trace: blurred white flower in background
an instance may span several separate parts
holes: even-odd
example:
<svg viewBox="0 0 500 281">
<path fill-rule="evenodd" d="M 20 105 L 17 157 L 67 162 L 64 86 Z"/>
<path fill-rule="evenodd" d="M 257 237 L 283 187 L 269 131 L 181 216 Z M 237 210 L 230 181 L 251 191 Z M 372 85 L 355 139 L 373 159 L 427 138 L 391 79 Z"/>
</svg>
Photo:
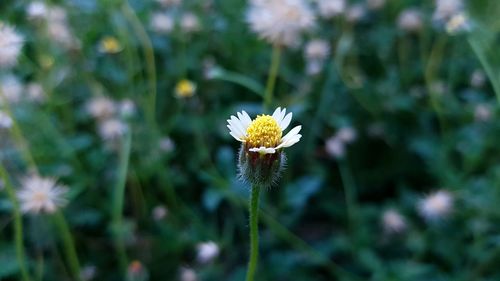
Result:
<svg viewBox="0 0 500 281">
<path fill-rule="evenodd" d="M 168 34 L 173 31 L 173 30 L 175 26 L 175 22 L 173 18 L 169 15 L 163 12 L 156 12 L 151 16 L 150 25 L 152 30 L 157 33 L 162 34 Z"/>
<path fill-rule="evenodd" d="M 33 82 L 30 83 L 26 85 L 26 90 L 27 98 L 28 100 L 33 102 L 40 103 L 44 102 L 46 100 L 46 96 L 44 91 L 42 87 L 39 83 Z"/>
<path fill-rule="evenodd" d="M 435 0 L 435 5 L 436 7 L 433 15 L 433 19 L 436 21 L 441 22 L 446 22 L 451 19 L 454 15 L 461 13 L 463 11 L 464 5 L 462 0 Z"/>
<path fill-rule="evenodd" d="M 445 190 L 440 190 L 433 193 L 420 200 L 417 207 L 420 215 L 426 220 L 431 222 L 434 221 L 438 221 L 446 217 L 451 213 L 453 206 L 453 197 L 451 193 Z"/>
<path fill-rule="evenodd" d="M 420 11 L 416 9 L 412 8 L 410 8 L 402 11 L 399 16 L 397 21 L 399 29 L 403 30 L 407 32 L 416 32 L 421 30 L 423 26 L 422 15 Z"/>
<path fill-rule="evenodd" d="M 493 113 L 490 107 L 486 104 L 479 104 L 475 106 L 474 111 L 474 117 L 476 122 L 487 122 L 491 120 L 493 116 Z"/>
<path fill-rule="evenodd" d="M 386 1 L 387 0 L 367 0 L 366 2 L 369 9 L 376 10 L 380 9 L 385 5 Z"/>
<path fill-rule="evenodd" d="M 479 88 L 483 87 L 486 81 L 486 76 L 484 72 L 482 70 L 478 69 L 474 71 L 473 71 L 472 75 L 471 73 L 470 82 L 471 86 L 475 88 Z"/>
<path fill-rule="evenodd" d="M 127 132 L 128 128 L 127 124 L 120 120 L 119 119 L 111 118 L 112 119 L 107 119 L 99 122 L 99 134 L 104 140 L 109 141 L 113 141 L 118 139 L 124 135 Z"/>
<path fill-rule="evenodd" d="M 310 30 L 314 25 L 315 18 L 313 12 L 305 1 L 301 0 L 250 0 L 250 6 L 247 12 L 246 17 L 252 31 L 258 34 L 259 37 L 272 44 L 284 46 L 295 46 L 299 44 L 301 40 L 300 36 L 302 32 Z"/>
<path fill-rule="evenodd" d="M 159 140 L 159 149 L 167 153 L 172 152 L 175 148 L 175 144 L 171 138 L 169 137 L 164 137 Z"/>
<path fill-rule="evenodd" d="M 92 265 L 85 265 L 81 270 L 80 274 L 80 278 L 85 281 L 89 281 L 94 279 L 95 278 L 97 274 L 97 270 L 96 266 Z"/>
<path fill-rule="evenodd" d="M 12 127 L 13 123 L 13 121 L 10 116 L 6 113 L 2 111 L 0 111 L 0 129 L 8 129 Z"/>
<path fill-rule="evenodd" d="M 125 118 L 129 118 L 135 115 L 137 109 L 135 103 L 130 99 L 123 99 L 118 105 L 118 109 L 121 117 Z"/>
<path fill-rule="evenodd" d="M 187 33 L 193 33 L 201 30 L 201 27 L 198 16 L 192 13 L 189 12 L 182 15 L 180 21 L 180 27 L 182 32 Z"/>
<path fill-rule="evenodd" d="M 305 47 L 304 52 L 304 56 L 306 60 L 306 67 L 308 75 L 317 75 L 322 70 L 324 63 L 330 52 L 330 48 L 327 41 L 318 39 L 310 40 Z"/>
<path fill-rule="evenodd" d="M 180 271 L 180 281 L 197 281 L 198 279 L 196 272 L 193 269 L 185 267 L 182 267 Z"/>
<path fill-rule="evenodd" d="M 326 152 L 332 157 L 337 159 L 341 158 L 345 155 L 346 149 L 346 145 L 347 145 L 355 141 L 357 137 L 357 133 L 355 129 L 351 127 L 343 127 L 339 129 L 335 135 L 327 139 L 325 145 Z"/>
<path fill-rule="evenodd" d="M 390 234 L 397 234 L 405 231 L 407 227 L 406 221 L 405 219 L 400 213 L 393 209 L 387 209 L 382 215 L 382 225 L 385 233 Z"/>
<path fill-rule="evenodd" d="M 109 118 L 114 115 L 116 111 L 116 107 L 114 101 L 106 97 L 102 96 L 96 96 L 98 97 L 93 97 L 87 104 L 86 108 L 90 115 L 95 118 L 100 119 L 104 119 Z"/>
<path fill-rule="evenodd" d="M 24 213 L 32 213 L 36 214 L 41 213 L 54 213 L 57 209 L 66 205 L 68 200 L 64 197 L 68 190 L 65 186 L 58 185 L 55 179 L 51 178 L 44 178 L 37 175 L 32 175 L 25 178 L 21 181 L 22 185 L 21 189 L 17 194 L 20 201 L 21 209 Z"/>
<path fill-rule="evenodd" d="M 58 6 L 48 7 L 47 20 L 47 30 L 49 37 L 53 39 L 57 43 L 68 49 L 76 49 L 80 48 L 80 43 L 78 39 L 74 36 L 71 30 L 67 21 L 67 15 L 65 10 L 61 7 Z"/>
<path fill-rule="evenodd" d="M 468 17 L 465 13 L 461 12 L 452 16 L 447 22 L 445 28 L 446 26 L 446 32 L 452 35 L 462 32 L 470 31 L 471 25 Z"/>
<path fill-rule="evenodd" d="M 212 241 L 208 241 L 208 242 L 199 243 L 197 246 L 197 261 L 200 263 L 208 263 L 210 262 L 218 256 L 220 251 L 219 247 L 216 243 Z"/>
<path fill-rule="evenodd" d="M 340 139 L 342 141 L 349 144 L 355 141 L 357 137 L 357 133 L 355 129 L 351 127 L 341 127 L 343 128 L 339 129 L 336 135 L 336 137 Z"/>
<path fill-rule="evenodd" d="M 164 219 L 168 214 L 168 210 L 165 206 L 161 205 L 157 205 L 159 206 L 154 207 L 152 211 L 152 216 L 155 221 L 159 221 Z"/>
<path fill-rule="evenodd" d="M 318 11 L 320 16 L 324 18 L 332 18 L 340 15 L 344 13 L 346 9 L 346 1 L 344 0 L 317 0 Z"/>
<path fill-rule="evenodd" d="M 15 103 L 19 102 L 22 98 L 23 86 L 16 76 L 9 74 L 1 78 L 0 83 L 0 105 L 6 103 Z"/>
<path fill-rule="evenodd" d="M 363 19 L 366 13 L 366 9 L 364 5 L 358 3 L 353 5 L 347 9 L 346 16 L 347 21 L 351 23 L 356 23 Z"/>
<path fill-rule="evenodd" d="M 24 42 L 24 38 L 12 27 L 0 21 L 0 68 L 9 68 L 15 66 L 17 63 L 18 57 L 22 49 Z"/>
<path fill-rule="evenodd" d="M 26 12 L 28 19 L 33 20 L 39 20 L 45 18 L 46 18 L 48 10 L 46 5 L 44 2 L 40 1 L 34 1 L 30 3 L 29 4 L 26 9 Z"/>
</svg>

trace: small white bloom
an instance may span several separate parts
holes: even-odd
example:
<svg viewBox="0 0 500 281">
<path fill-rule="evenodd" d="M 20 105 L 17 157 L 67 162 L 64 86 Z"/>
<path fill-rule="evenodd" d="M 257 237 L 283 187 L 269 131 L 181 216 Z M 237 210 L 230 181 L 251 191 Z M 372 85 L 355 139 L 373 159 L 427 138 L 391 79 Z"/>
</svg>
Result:
<svg viewBox="0 0 500 281">
<path fill-rule="evenodd" d="M 110 118 L 116 111 L 116 106 L 114 102 L 110 99 L 106 97 L 102 96 L 98 96 L 91 99 L 90 101 L 87 105 L 87 110 L 92 117 L 99 119 L 103 119 Z"/>
<path fill-rule="evenodd" d="M 344 0 L 318 0 L 318 10 L 320 15 L 324 18 L 331 18 L 335 17 L 344 13 L 346 9 L 346 1 Z"/>
<path fill-rule="evenodd" d="M 247 149 L 252 152 L 257 152 L 263 154 L 273 154 L 279 149 L 292 146 L 299 141 L 302 135 L 298 133 L 302 130 L 300 125 L 295 127 L 282 137 L 282 132 L 290 125 L 292 118 L 292 113 L 286 114 L 286 108 L 282 110 L 279 106 L 274 112 L 272 116 L 268 115 L 260 115 L 255 119 L 253 121 L 245 111 L 236 113 L 238 117 L 232 116 L 227 121 L 231 136 L 232 136 L 237 140 L 244 143 Z"/>
<path fill-rule="evenodd" d="M 451 193 L 445 190 L 440 190 L 435 192 L 420 200 L 418 206 L 418 210 L 421 216 L 425 219 L 429 221 L 437 221 L 448 216 L 451 213 L 453 205 L 453 197 Z"/>
<path fill-rule="evenodd" d="M 219 247 L 215 242 L 211 241 L 207 242 L 205 242 L 197 244 L 197 258 L 198 262 L 203 263 L 209 263 L 219 255 Z"/>
<path fill-rule="evenodd" d="M 26 84 L 26 89 L 27 99 L 34 102 L 40 103 L 44 101 L 45 101 L 46 97 L 44 91 L 42 87 L 39 83 L 32 82 L 27 85 Z"/>
<path fill-rule="evenodd" d="M 386 1 L 384 0 L 367 0 L 367 4 L 368 8 L 372 9 L 373 10 L 377 10 L 381 8 L 385 5 Z"/>
<path fill-rule="evenodd" d="M 330 52 L 330 48 L 328 42 L 324 40 L 316 39 L 307 43 L 306 48 L 305 46 L 304 56 L 308 59 L 321 60 L 321 61 L 325 60 L 328 56 Z"/>
<path fill-rule="evenodd" d="M 250 5 L 246 17 L 252 31 L 258 34 L 260 38 L 265 40 L 272 44 L 288 46 L 296 46 L 300 41 L 300 37 L 301 33 L 310 30 L 314 25 L 314 15 L 307 3 L 302 0 L 251 0 Z"/>
<path fill-rule="evenodd" d="M 0 111 L 0 129 L 8 129 L 12 127 L 13 121 L 9 115 L 2 111 Z"/>
<path fill-rule="evenodd" d="M 306 71 L 307 75 L 312 76 L 314 76 L 319 74 L 323 68 L 323 63 L 322 61 L 314 60 L 308 60 L 306 64 Z"/>
<path fill-rule="evenodd" d="M 360 21 L 365 15 L 366 13 L 366 9 L 364 5 L 360 4 L 356 4 L 348 8 L 346 15 L 347 22 L 348 21 L 352 23 L 356 23 Z"/>
<path fill-rule="evenodd" d="M 151 29 L 155 32 L 162 34 L 168 34 L 172 31 L 173 31 L 175 24 L 174 19 L 169 15 L 165 13 L 161 12 L 157 12 L 152 15 L 150 23 Z"/>
<path fill-rule="evenodd" d="M 159 143 L 159 147 L 162 151 L 167 153 L 172 152 L 175 148 L 175 144 L 171 138 L 169 137 L 164 137 L 160 139 Z"/>
<path fill-rule="evenodd" d="M 398 18 L 398 27 L 402 30 L 409 32 L 416 32 L 422 29 L 423 24 L 422 20 L 422 16 L 420 11 L 416 9 L 411 8 L 403 11 L 401 13 Z"/>
<path fill-rule="evenodd" d="M 198 279 L 196 272 L 192 269 L 191 268 L 183 267 L 180 271 L 180 280 L 183 281 L 197 281 Z"/>
<path fill-rule="evenodd" d="M 357 136 L 357 133 L 355 129 L 351 127 L 342 127 L 341 130 L 340 128 L 336 134 L 336 136 L 337 138 L 345 143 L 351 143 L 356 140 Z"/>
<path fill-rule="evenodd" d="M 405 220 L 403 216 L 398 212 L 396 210 L 390 209 L 384 212 L 382 216 L 382 224 L 385 232 L 389 234 L 390 233 L 396 233 L 394 234 L 400 233 L 406 230 L 407 225 Z"/>
<path fill-rule="evenodd" d="M 468 31 L 470 28 L 470 22 L 468 16 L 466 15 L 462 12 L 461 12 L 454 15 L 447 21 L 446 26 L 446 31 L 451 35 L 453 35 L 461 32 Z"/>
<path fill-rule="evenodd" d="M 0 68 L 9 68 L 14 66 L 17 64 L 17 60 L 23 46 L 24 40 L 22 36 L 16 32 L 14 28 L 0 21 Z"/>
<path fill-rule="evenodd" d="M 76 49 L 80 47 L 80 43 L 78 39 L 74 36 L 71 30 L 67 21 L 67 16 L 66 12 L 63 8 L 58 6 L 48 8 L 47 19 L 47 30 L 49 37 L 53 39 L 57 43 L 61 44 L 64 48 L 71 49 Z"/>
<path fill-rule="evenodd" d="M 475 107 L 474 112 L 475 121 L 478 122 L 487 122 L 491 120 L 493 116 L 493 114 L 491 108 L 486 104 L 480 104 Z"/>
<path fill-rule="evenodd" d="M 471 74 L 470 81 L 471 86 L 475 88 L 479 88 L 483 87 L 486 81 L 486 77 L 484 72 L 482 70 L 478 69 Z"/>
<path fill-rule="evenodd" d="M 154 208 L 152 211 L 152 216 L 155 221 L 159 221 L 165 218 L 168 214 L 168 210 L 165 206 L 161 205 L 159 205 L 155 207 Z"/>
<path fill-rule="evenodd" d="M 27 213 L 32 213 L 36 214 L 41 213 L 54 213 L 57 209 L 66 205 L 68 201 L 64 197 L 68 190 L 65 186 L 58 185 L 55 179 L 51 178 L 43 178 L 37 175 L 33 175 L 22 179 L 22 189 L 17 193 L 18 199 L 19 197 L 22 212 Z"/>
<path fill-rule="evenodd" d="M 89 281 L 94 279 L 95 278 L 97 274 L 97 270 L 96 266 L 92 265 L 85 265 L 81 270 L 80 274 L 80 278 L 85 281 Z"/>
<path fill-rule="evenodd" d="M 326 151 L 330 156 L 338 159 L 344 157 L 346 149 L 345 148 L 345 143 L 341 140 L 335 136 L 330 138 L 326 141 L 325 147 Z"/>
<path fill-rule="evenodd" d="M 180 20 L 180 27 L 183 32 L 187 33 L 191 33 L 199 31 L 201 28 L 200 23 L 198 18 L 195 14 L 191 13 L 186 13 L 184 14 L 183 14 Z"/>
<path fill-rule="evenodd" d="M 32 1 L 28 6 L 26 10 L 27 15 L 30 20 L 39 20 L 45 18 L 47 15 L 47 7 L 44 2 L 38 1 Z"/>
<path fill-rule="evenodd" d="M 463 8 L 464 8 L 463 1 L 461 0 L 436 0 L 435 5 L 436 3 L 436 8 L 433 15 L 433 19 L 440 22 L 444 22 L 448 21 L 451 17 L 462 12 Z"/>
<path fill-rule="evenodd" d="M 136 107 L 135 103 L 131 100 L 129 99 L 125 99 L 119 103 L 119 111 L 121 116 L 125 118 L 129 118 L 136 114 Z"/>
<path fill-rule="evenodd" d="M 23 86 L 16 76 L 11 75 L 7 75 L 2 78 L 0 82 L 0 104 L 7 103 L 5 102 L 11 103 L 15 103 L 19 102 L 22 98 L 23 88 Z"/>
<path fill-rule="evenodd" d="M 101 121 L 99 124 L 99 133 L 101 137 L 105 140 L 110 140 L 108 141 L 116 140 L 125 134 L 128 128 L 127 124 L 118 119 L 108 119 Z"/>
</svg>

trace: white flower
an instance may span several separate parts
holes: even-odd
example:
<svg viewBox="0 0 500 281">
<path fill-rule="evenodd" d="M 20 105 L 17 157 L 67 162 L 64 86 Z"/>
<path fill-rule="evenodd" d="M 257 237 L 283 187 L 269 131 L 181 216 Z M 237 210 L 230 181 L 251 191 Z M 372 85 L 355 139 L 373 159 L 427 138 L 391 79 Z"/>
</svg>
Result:
<svg viewBox="0 0 500 281">
<path fill-rule="evenodd" d="M 16 32 L 14 28 L 0 21 L 0 68 L 8 68 L 17 65 L 17 60 L 23 46 L 24 40 L 22 36 Z"/>
<path fill-rule="evenodd" d="M 22 97 L 23 90 L 23 86 L 16 76 L 10 75 L 6 75 L 1 79 L 0 84 L 0 104 L 7 103 L 5 102 L 12 103 L 16 103 L 20 101 Z"/>
<path fill-rule="evenodd" d="M 433 15 L 433 19 L 437 21 L 447 21 L 453 16 L 460 13 L 463 9 L 463 1 L 461 0 L 436 0 L 436 8 Z"/>
<path fill-rule="evenodd" d="M 151 29 L 155 32 L 162 34 L 167 34 L 171 32 L 174 28 L 175 23 L 172 17 L 165 13 L 159 12 L 157 12 L 152 15 L 150 23 Z"/>
<path fill-rule="evenodd" d="M 395 210 L 391 209 L 389 209 L 384 212 L 382 216 L 382 224 L 385 232 L 388 233 L 399 233 L 403 232 L 406 228 L 407 227 L 406 222 L 404 218 L 400 213 Z"/>
<path fill-rule="evenodd" d="M 47 15 L 47 7 L 44 2 L 36 1 L 34 1 L 30 3 L 26 9 L 26 12 L 29 19 L 33 20 L 37 20 L 45 18 Z"/>
<path fill-rule="evenodd" d="M 152 216 L 155 221 L 158 221 L 164 219 L 168 214 L 168 210 L 165 206 L 161 205 L 159 205 L 155 207 L 154 208 L 152 211 Z"/>
<path fill-rule="evenodd" d="M 415 32 L 421 30 L 421 29 L 423 25 L 421 12 L 416 9 L 411 8 L 405 10 L 401 12 L 398 18 L 398 27 L 402 30 L 409 32 Z"/>
<path fill-rule="evenodd" d="M 320 16 L 321 16 L 325 18 L 332 18 L 336 16 L 340 15 L 344 13 L 346 9 L 346 1 L 344 0 L 318 0 L 318 8 Z"/>
<path fill-rule="evenodd" d="M 246 148 L 251 152 L 257 152 L 261 154 L 273 154 L 279 149 L 292 146 L 299 141 L 302 135 L 298 133 L 302 130 L 300 125 L 295 127 L 282 137 L 282 133 L 290 125 L 292 118 L 292 113 L 286 114 L 286 109 L 281 110 L 279 106 L 270 117 L 270 115 L 260 115 L 255 119 L 253 121 L 245 111 L 236 113 L 238 117 L 232 116 L 227 121 L 231 136 L 232 136 L 237 140 L 244 143 Z"/>
<path fill-rule="evenodd" d="M 447 22 L 446 25 L 446 31 L 451 35 L 453 35 L 461 32 L 470 30 L 471 25 L 468 16 L 463 13 L 464 12 L 459 12 L 451 17 Z"/>
<path fill-rule="evenodd" d="M 53 39 L 57 43 L 61 44 L 63 47 L 75 49 L 80 47 L 80 43 L 78 39 L 74 36 L 68 24 L 66 11 L 61 7 L 56 6 L 54 7 L 50 7 L 47 14 L 47 30 L 49 37 Z"/>
<path fill-rule="evenodd" d="M 440 190 L 420 200 L 418 207 L 419 212 L 422 217 L 429 221 L 437 221 L 449 215 L 452 210 L 453 204 L 453 197 L 451 193 L 444 190 Z"/>
<path fill-rule="evenodd" d="M 183 14 L 180 20 L 180 27 L 183 32 L 187 33 L 191 33 L 199 31 L 201 28 L 200 23 L 198 18 L 195 14 L 191 13 L 186 13 L 184 14 Z"/>
<path fill-rule="evenodd" d="M 326 142 L 325 147 L 326 151 L 330 156 L 339 159 L 337 158 L 342 158 L 345 154 L 345 144 L 342 140 L 337 137 L 333 136 L 335 137 L 330 137 Z"/>
<path fill-rule="evenodd" d="M 384 0 L 367 0 L 367 2 L 366 2 L 368 7 L 373 10 L 377 10 L 383 7 L 384 6 L 386 1 Z"/>
<path fill-rule="evenodd" d="M 214 259 L 219 255 L 219 247 L 215 242 L 211 241 L 207 242 L 205 242 L 197 244 L 197 258 L 198 262 L 202 263 L 206 263 L 210 262 Z"/>
<path fill-rule="evenodd" d="M 182 267 L 180 273 L 180 280 L 183 281 L 196 281 L 198 280 L 196 272 L 192 269 L 190 268 Z"/>
<path fill-rule="evenodd" d="M 27 99 L 31 101 L 40 103 L 44 101 L 45 101 L 46 97 L 44 91 L 42 87 L 39 83 L 31 82 L 26 87 L 26 89 Z"/>
<path fill-rule="evenodd" d="M 474 109 L 474 113 L 475 121 L 478 122 L 486 122 L 490 121 L 493 116 L 493 114 L 491 108 L 486 104 L 478 104 Z"/>
<path fill-rule="evenodd" d="M 11 127 L 13 123 L 13 121 L 9 115 L 4 112 L 0 111 L 0 129 L 7 129 Z"/>
<path fill-rule="evenodd" d="M 314 26 L 314 15 L 310 8 L 305 1 L 301 0 L 251 0 L 249 8 L 247 12 L 246 19 L 250 26 L 251 30 L 258 34 L 260 38 L 265 40 L 272 44 L 291 46 L 296 46 L 300 41 L 300 36 L 302 32 L 307 31 Z"/>
<path fill-rule="evenodd" d="M 21 209 L 24 213 L 54 213 L 57 209 L 66 205 L 67 201 L 64 197 L 68 190 L 65 186 L 58 185 L 55 179 L 51 178 L 43 178 L 37 175 L 33 175 L 22 179 L 22 189 L 17 194 L 20 201 Z"/>
<path fill-rule="evenodd" d="M 169 137 L 164 137 L 159 140 L 159 149 L 167 153 L 172 152 L 175 148 L 175 144 L 171 138 Z"/>
<path fill-rule="evenodd" d="M 355 129 L 351 127 L 342 127 L 341 130 L 340 128 L 336 134 L 336 137 L 345 143 L 351 143 L 356 140 L 357 136 L 357 133 Z"/>
<path fill-rule="evenodd" d="M 308 60 L 306 66 L 306 71 L 307 75 L 312 76 L 314 76 L 320 73 L 323 67 L 323 63 L 322 61 L 314 60 Z"/>
<path fill-rule="evenodd" d="M 110 117 L 114 114 L 116 110 L 116 106 L 114 102 L 110 99 L 106 97 L 102 96 L 98 96 L 91 99 L 89 103 L 87 105 L 87 110 L 92 117 L 99 119 L 105 119 Z"/>
<path fill-rule="evenodd" d="M 121 116 L 125 118 L 128 118 L 133 116 L 136 112 L 136 106 L 134 102 L 132 100 L 128 99 L 125 99 L 119 103 L 119 111 Z"/>
<path fill-rule="evenodd" d="M 366 7 L 361 4 L 356 4 L 352 6 L 347 10 L 347 14 L 346 17 L 348 21 L 352 23 L 356 23 L 358 22 L 365 16 L 366 12 Z"/>
<path fill-rule="evenodd" d="M 80 278 L 85 281 L 89 281 L 94 279 L 95 278 L 97 274 L 97 270 L 96 266 L 92 265 L 85 265 L 81 270 L 80 274 Z"/>
<path fill-rule="evenodd" d="M 101 121 L 99 124 L 99 133 L 101 137 L 105 140 L 115 140 L 124 135 L 128 128 L 127 124 L 126 124 L 120 120 L 116 119 L 106 119 L 108 120 Z"/>
<path fill-rule="evenodd" d="M 316 39 L 309 42 L 308 42 L 305 48 L 304 54 L 307 59 L 321 60 L 322 61 L 326 59 L 329 54 L 330 50 L 330 48 L 328 42 L 324 40 Z"/>
<path fill-rule="evenodd" d="M 484 72 L 482 70 L 478 69 L 471 74 L 470 81 L 471 86 L 475 88 L 480 88 L 484 85 L 486 81 L 486 77 Z"/>
</svg>

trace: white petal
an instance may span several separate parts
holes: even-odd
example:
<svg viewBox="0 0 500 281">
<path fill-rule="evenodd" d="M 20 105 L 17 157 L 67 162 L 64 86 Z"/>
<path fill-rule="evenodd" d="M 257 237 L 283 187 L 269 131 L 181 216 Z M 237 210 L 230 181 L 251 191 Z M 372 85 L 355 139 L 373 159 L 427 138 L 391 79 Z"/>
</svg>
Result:
<svg viewBox="0 0 500 281">
<path fill-rule="evenodd" d="M 231 130 L 230 135 L 234 138 L 239 141 L 242 142 L 246 142 L 244 140 L 239 137 L 233 132 Z"/>
<path fill-rule="evenodd" d="M 281 130 L 284 131 L 289 125 L 292 119 L 292 114 L 291 112 L 287 114 L 284 118 L 279 125 L 280 125 Z"/>
<path fill-rule="evenodd" d="M 276 149 L 287 147 L 289 147 L 300 141 L 300 140 L 302 136 L 301 134 L 297 134 L 293 137 L 289 139 L 284 142 L 282 142 L 278 147 L 277 145 Z"/>
<path fill-rule="evenodd" d="M 299 133 L 301 129 L 301 125 L 299 125 L 295 127 L 291 130 L 283 137 L 282 137 L 281 141 L 283 142 L 287 142 L 286 141 Z"/>
<path fill-rule="evenodd" d="M 243 125 L 241 123 L 239 119 L 234 116 L 231 116 L 231 122 L 228 121 L 228 122 L 232 127 L 234 132 L 235 132 L 240 136 L 244 136 L 246 135 L 246 131 L 247 130 L 243 129 Z"/>
<path fill-rule="evenodd" d="M 261 154 L 271 154 L 275 153 L 275 148 L 268 148 L 264 147 L 260 147 L 258 148 L 250 148 L 249 151 L 253 152 L 257 152 Z"/>
<path fill-rule="evenodd" d="M 228 124 L 227 126 L 232 134 L 233 134 L 239 138 L 243 138 L 244 136 L 241 131 L 242 130 L 237 129 L 237 128 L 234 124 L 234 122 L 230 120 L 228 120 Z"/>
<path fill-rule="evenodd" d="M 281 114 L 281 107 L 277 107 L 279 108 L 276 108 L 272 115 L 272 116 L 276 121 L 280 121 L 279 117 Z"/>
<path fill-rule="evenodd" d="M 244 111 L 242 111 L 241 114 L 240 120 L 241 120 L 245 130 L 249 127 L 252 121 L 249 115 Z"/>
</svg>

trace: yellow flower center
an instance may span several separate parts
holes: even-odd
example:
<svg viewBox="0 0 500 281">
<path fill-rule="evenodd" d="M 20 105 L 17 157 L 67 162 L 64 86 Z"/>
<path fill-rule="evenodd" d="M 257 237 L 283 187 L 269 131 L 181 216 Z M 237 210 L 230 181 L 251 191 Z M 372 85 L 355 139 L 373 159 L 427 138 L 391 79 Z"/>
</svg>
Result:
<svg viewBox="0 0 500 281">
<path fill-rule="evenodd" d="M 101 42 L 101 47 L 103 52 L 108 53 L 116 53 L 120 51 L 121 51 L 122 48 L 119 42 L 116 38 L 112 37 L 105 37 Z"/>
<path fill-rule="evenodd" d="M 196 90 L 196 85 L 192 82 L 186 79 L 183 79 L 177 83 L 175 91 L 177 96 L 182 98 L 189 97 L 193 96 Z"/>
<path fill-rule="evenodd" d="M 281 139 L 282 135 L 282 131 L 275 119 L 269 115 L 259 115 L 250 125 L 247 129 L 247 133 L 246 142 L 249 148 L 260 147 L 268 147 L 266 148 L 276 147 L 279 143 Z"/>
</svg>

